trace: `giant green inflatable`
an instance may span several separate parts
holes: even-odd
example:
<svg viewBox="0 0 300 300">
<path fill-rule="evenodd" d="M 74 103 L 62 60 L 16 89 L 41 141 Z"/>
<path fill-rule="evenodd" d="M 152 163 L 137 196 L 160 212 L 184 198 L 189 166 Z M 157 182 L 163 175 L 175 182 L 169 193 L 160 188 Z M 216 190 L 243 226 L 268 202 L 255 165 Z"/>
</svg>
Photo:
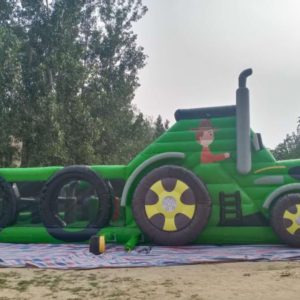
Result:
<svg viewBox="0 0 300 300">
<path fill-rule="evenodd" d="M 191 243 L 273 243 L 282 242 L 296 247 L 300 246 L 300 160 L 276 161 L 268 149 L 263 145 L 261 135 L 250 130 L 249 111 L 249 92 L 246 86 L 246 79 L 253 72 L 249 69 L 240 73 L 239 86 L 236 93 L 236 104 L 231 106 L 177 110 L 175 114 L 176 122 L 170 129 L 145 149 L 127 165 L 107 166 L 79 166 L 32 168 L 14 168 L 0 169 L 0 241 L 5 242 L 33 243 L 48 242 L 85 242 L 95 235 L 104 236 L 107 242 L 125 243 L 130 249 L 138 242 L 151 242 L 162 245 L 183 245 Z"/>
</svg>

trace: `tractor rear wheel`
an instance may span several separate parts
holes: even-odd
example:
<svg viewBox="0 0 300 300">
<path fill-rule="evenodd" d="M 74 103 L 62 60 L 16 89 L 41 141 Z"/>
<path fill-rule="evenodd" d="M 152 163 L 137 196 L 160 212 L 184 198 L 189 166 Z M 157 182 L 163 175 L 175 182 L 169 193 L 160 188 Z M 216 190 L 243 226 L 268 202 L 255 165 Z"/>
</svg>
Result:
<svg viewBox="0 0 300 300">
<path fill-rule="evenodd" d="M 181 167 L 175 166 L 164 166 L 153 170 L 143 178 L 137 187 L 133 197 L 132 205 L 134 218 L 144 234 L 154 242 L 161 245 L 184 245 L 190 243 L 195 240 L 208 222 L 211 210 L 211 200 L 206 188 L 200 179 L 191 172 Z"/>
</svg>

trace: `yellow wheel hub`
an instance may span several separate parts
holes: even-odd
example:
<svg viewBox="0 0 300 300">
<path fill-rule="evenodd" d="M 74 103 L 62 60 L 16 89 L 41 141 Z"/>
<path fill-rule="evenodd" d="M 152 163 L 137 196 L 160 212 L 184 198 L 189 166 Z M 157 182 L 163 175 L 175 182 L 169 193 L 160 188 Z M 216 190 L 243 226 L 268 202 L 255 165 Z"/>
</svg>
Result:
<svg viewBox="0 0 300 300">
<path fill-rule="evenodd" d="M 286 209 L 283 215 L 283 218 L 286 219 L 290 220 L 292 223 L 292 225 L 287 228 L 287 230 L 290 234 L 294 235 L 299 228 L 300 230 L 300 204 L 297 204 L 296 207 L 296 213 L 292 213 Z"/>
<path fill-rule="evenodd" d="M 185 191 L 189 189 L 189 188 L 185 183 L 180 180 L 176 180 L 176 185 L 172 191 L 168 191 L 163 187 L 162 179 L 153 184 L 150 188 L 158 197 L 157 203 L 153 204 L 145 205 L 145 209 L 148 219 L 150 219 L 156 215 L 159 214 L 164 216 L 164 224 L 162 229 L 165 231 L 177 231 L 178 229 L 175 223 L 175 218 L 177 214 L 182 214 L 188 218 L 188 219 L 192 219 L 195 213 L 196 208 L 195 204 L 184 204 L 181 199 L 181 197 Z"/>
</svg>

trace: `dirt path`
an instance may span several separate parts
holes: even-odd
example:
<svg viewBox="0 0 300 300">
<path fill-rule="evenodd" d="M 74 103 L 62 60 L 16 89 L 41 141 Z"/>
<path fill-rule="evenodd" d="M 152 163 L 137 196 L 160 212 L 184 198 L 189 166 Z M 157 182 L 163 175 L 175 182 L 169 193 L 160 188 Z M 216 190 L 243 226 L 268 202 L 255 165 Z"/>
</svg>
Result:
<svg viewBox="0 0 300 300">
<path fill-rule="evenodd" d="M 256 300 L 299 299 L 300 291 L 300 262 L 257 262 L 255 263 L 232 263 L 156 268 L 112 269 L 101 269 L 85 271 L 64 271 L 29 269 L 0 269 L 0 300 L 9 299 L 81 299 L 160 299 L 189 299 L 193 300 L 220 299 L 252 299 Z"/>
</svg>

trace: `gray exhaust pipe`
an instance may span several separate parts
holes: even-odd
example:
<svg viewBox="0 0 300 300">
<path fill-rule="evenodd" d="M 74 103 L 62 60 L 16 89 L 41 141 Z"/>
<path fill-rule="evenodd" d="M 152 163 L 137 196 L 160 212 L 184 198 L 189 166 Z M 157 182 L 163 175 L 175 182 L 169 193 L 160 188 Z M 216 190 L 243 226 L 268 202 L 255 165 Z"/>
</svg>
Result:
<svg viewBox="0 0 300 300">
<path fill-rule="evenodd" d="M 240 73 L 239 78 L 239 87 L 236 92 L 236 108 L 237 122 L 236 126 L 237 138 L 237 171 L 241 174 L 245 175 L 249 173 L 252 167 L 251 158 L 251 151 L 250 128 L 250 116 L 249 95 L 249 91 L 246 86 L 246 82 L 247 78 L 252 74 L 252 69 L 247 69 Z"/>
</svg>

